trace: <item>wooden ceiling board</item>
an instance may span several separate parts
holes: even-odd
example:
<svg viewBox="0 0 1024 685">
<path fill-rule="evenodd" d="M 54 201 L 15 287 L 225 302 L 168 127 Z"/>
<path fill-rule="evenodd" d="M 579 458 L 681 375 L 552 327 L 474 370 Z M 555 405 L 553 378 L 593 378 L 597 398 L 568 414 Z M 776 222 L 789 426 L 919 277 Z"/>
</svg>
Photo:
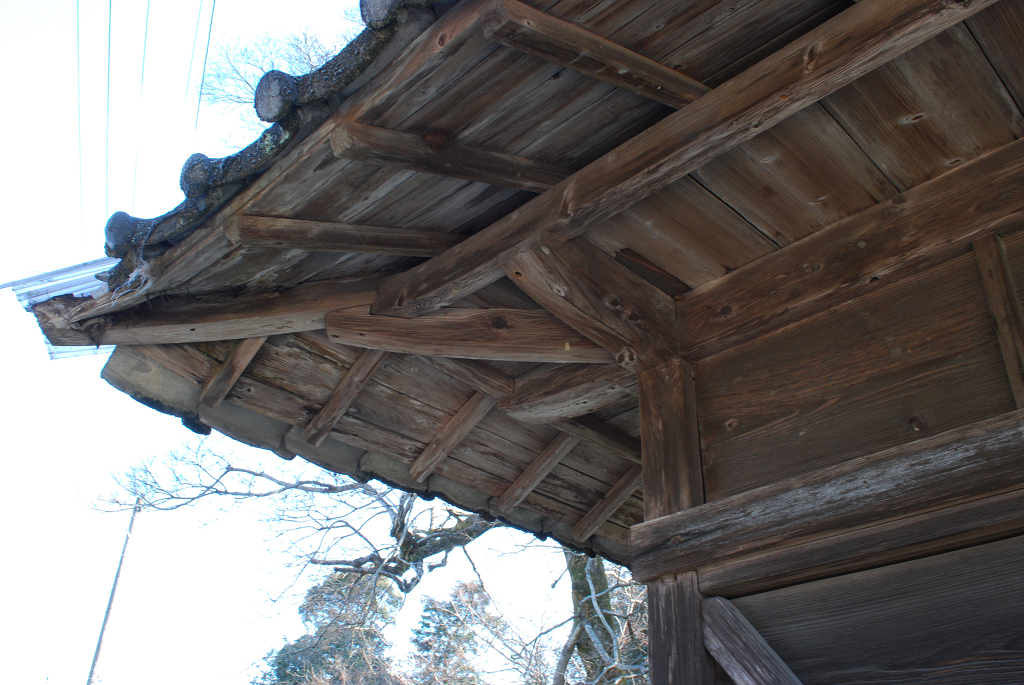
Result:
<svg viewBox="0 0 1024 685">
<path fill-rule="evenodd" d="M 1001 0 L 1000 2 L 970 18 L 965 23 L 977 41 L 1020 111 L 1024 111 L 1024 39 L 1024 0 Z"/>
</svg>

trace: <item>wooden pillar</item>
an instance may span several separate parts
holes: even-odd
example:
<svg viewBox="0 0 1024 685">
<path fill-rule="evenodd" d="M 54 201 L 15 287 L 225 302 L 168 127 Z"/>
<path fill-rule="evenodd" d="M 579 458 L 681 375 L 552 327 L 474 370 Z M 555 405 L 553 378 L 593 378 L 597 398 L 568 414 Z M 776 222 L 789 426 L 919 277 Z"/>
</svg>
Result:
<svg viewBox="0 0 1024 685">
<path fill-rule="evenodd" d="M 662 517 L 704 503 L 703 477 L 698 429 L 693 369 L 685 360 L 677 359 L 639 373 L 639 381 L 645 520 Z M 659 578 L 648 583 L 650 682 L 654 685 L 711 685 L 714 680 L 713 659 L 704 647 L 701 612 L 701 602 L 696 571 L 689 571 Z"/>
</svg>

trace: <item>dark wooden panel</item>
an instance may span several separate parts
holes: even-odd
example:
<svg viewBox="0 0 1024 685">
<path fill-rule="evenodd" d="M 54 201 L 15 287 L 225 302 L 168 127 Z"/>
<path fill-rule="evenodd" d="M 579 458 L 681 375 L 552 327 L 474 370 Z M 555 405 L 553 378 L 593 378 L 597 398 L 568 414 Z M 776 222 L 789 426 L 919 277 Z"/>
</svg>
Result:
<svg viewBox="0 0 1024 685">
<path fill-rule="evenodd" d="M 1019 109 L 1024 109 L 1024 43 L 1020 40 L 1024 32 L 1024 0 L 1003 0 L 992 7 L 980 13 L 966 23 L 1017 105 Z"/>
<path fill-rule="evenodd" d="M 955 552 L 734 600 L 737 607 L 806 685 L 880 684 L 981 685 L 1018 685 L 1024 681 L 1024 581 L 1024 538 L 1020 537 Z"/>
</svg>

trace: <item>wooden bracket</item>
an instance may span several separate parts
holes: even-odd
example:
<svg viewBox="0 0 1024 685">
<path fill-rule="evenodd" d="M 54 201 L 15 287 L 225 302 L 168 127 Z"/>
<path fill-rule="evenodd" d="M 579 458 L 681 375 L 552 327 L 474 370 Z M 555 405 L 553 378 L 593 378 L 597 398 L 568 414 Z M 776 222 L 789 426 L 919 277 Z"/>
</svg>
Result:
<svg viewBox="0 0 1024 685">
<path fill-rule="evenodd" d="M 701 605 L 704 645 L 723 669 L 737 685 L 803 685 L 799 679 L 742 614 L 729 600 L 721 597 L 713 597 L 702 600 Z"/>
<path fill-rule="evenodd" d="M 562 365 L 523 379 L 517 379 L 514 392 L 499 401 L 499 409 L 515 419 L 526 422 L 544 423 L 589 414 L 614 405 L 635 394 L 637 381 L 634 374 L 618 365 L 575 365 Z"/>
</svg>

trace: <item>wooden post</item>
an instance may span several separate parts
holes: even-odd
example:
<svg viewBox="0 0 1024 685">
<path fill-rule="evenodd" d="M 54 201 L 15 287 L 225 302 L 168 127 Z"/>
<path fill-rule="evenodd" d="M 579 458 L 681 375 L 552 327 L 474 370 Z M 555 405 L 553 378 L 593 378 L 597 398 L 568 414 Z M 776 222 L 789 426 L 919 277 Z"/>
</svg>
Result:
<svg viewBox="0 0 1024 685">
<path fill-rule="evenodd" d="M 685 360 L 677 359 L 639 373 L 640 408 L 645 520 L 651 520 L 703 504 L 703 477 L 698 430 L 693 369 Z M 701 598 L 696 571 L 689 571 L 659 578 L 648 583 L 648 594 L 650 678 L 652 685 L 709 685 L 714 682 L 713 662 L 704 645 L 701 615 Z"/>
</svg>

